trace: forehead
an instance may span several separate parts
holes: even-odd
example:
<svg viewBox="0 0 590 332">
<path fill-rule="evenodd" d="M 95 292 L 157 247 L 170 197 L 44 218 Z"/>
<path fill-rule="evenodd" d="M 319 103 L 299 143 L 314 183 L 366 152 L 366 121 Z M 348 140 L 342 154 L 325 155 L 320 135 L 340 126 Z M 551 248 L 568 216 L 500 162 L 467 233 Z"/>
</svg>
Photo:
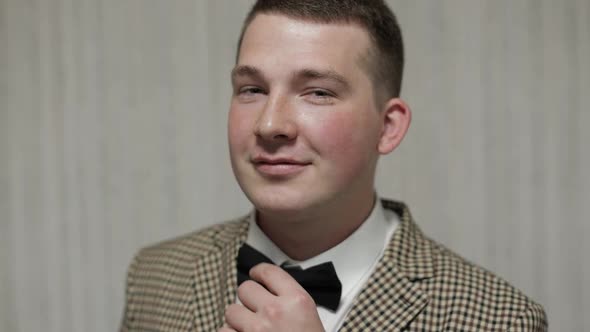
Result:
<svg viewBox="0 0 590 332">
<path fill-rule="evenodd" d="M 296 19 L 276 14 L 258 14 L 250 23 L 244 33 L 237 61 L 239 65 L 250 65 L 269 69 L 294 70 L 300 68 L 308 68 L 327 69 L 340 72 L 344 74 L 360 74 L 366 62 L 371 44 L 370 38 L 366 30 L 356 23 L 320 23 L 307 20 Z"/>
</svg>

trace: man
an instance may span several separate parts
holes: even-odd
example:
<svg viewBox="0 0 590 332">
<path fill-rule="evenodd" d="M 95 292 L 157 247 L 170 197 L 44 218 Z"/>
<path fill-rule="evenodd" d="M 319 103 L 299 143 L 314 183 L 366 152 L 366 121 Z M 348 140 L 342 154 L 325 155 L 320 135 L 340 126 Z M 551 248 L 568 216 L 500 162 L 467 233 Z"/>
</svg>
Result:
<svg viewBox="0 0 590 332">
<path fill-rule="evenodd" d="M 374 191 L 375 170 L 379 156 L 390 153 L 400 144 L 410 124 L 411 110 L 399 97 L 403 64 L 403 51 L 401 35 L 393 13 L 382 1 L 332 0 L 258 0 L 244 24 L 236 65 L 231 74 L 233 88 L 228 127 L 229 146 L 233 171 L 243 191 L 255 207 L 251 215 L 144 249 L 136 256 L 129 269 L 126 308 L 122 326 L 123 331 L 453 331 L 546 331 L 546 319 L 542 308 L 500 279 L 462 259 L 423 235 L 402 203 L 378 199 Z"/>
</svg>

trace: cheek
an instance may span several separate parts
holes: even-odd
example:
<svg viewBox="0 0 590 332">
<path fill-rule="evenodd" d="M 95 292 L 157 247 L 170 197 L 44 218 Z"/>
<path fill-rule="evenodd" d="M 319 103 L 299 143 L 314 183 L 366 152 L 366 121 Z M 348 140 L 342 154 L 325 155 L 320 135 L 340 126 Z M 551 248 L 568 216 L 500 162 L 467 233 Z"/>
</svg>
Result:
<svg viewBox="0 0 590 332">
<path fill-rule="evenodd" d="M 335 112 L 323 118 L 314 125 L 313 136 L 313 144 L 320 154 L 327 158 L 327 159 L 336 163 L 344 163 L 350 166 L 367 162 L 372 151 L 377 147 L 372 127 L 366 118 L 358 117 L 354 117 L 349 113 L 341 112 Z"/>
<path fill-rule="evenodd" d="M 228 138 L 230 149 L 235 150 L 239 146 L 245 143 L 245 141 L 251 131 L 251 126 L 249 117 L 245 116 L 247 112 L 242 112 L 239 110 L 234 110 L 230 109 L 228 116 Z"/>
</svg>

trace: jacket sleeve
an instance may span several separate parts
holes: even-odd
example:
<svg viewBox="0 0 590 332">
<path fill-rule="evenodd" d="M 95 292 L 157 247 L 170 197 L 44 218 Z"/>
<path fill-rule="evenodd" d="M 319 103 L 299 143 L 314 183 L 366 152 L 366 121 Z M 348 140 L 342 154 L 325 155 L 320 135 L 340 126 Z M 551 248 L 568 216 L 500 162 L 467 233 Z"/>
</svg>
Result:
<svg viewBox="0 0 590 332">
<path fill-rule="evenodd" d="M 126 282 L 126 288 L 125 303 L 123 315 L 120 328 L 120 332 L 127 332 L 133 330 L 131 325 L 133 320 L 132 313 L 134 297 L 133 295 L 134 293 L 133 289 L 134 287 L 135 272 L 138 264 L 138 254 L 133 259 L 129 266 L 127 273 Z"/>
<path fill-rule="evenodd" d="M 548 324 L 546 315 L 543 308 L 539 305 L 535 303 L 530 303 L 526 309 L 511 326 L 508 332 L 546 332 L 548 328 Z"/>
</svg>

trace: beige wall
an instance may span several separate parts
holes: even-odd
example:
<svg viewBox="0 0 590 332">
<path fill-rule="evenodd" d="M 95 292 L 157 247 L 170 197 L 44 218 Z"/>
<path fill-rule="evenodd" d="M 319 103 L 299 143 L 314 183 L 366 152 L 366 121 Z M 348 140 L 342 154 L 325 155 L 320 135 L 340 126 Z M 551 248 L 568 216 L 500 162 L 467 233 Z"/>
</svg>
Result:
<svg viewBox="0 0 590 332">
<path fill-rule="evenodd" d="M 226 150 L 225 123 L 230 91 L 229 78 L 239 26 L 250 1 L 222 0 L 0 0 L 0 331 L 115 331 L 122 310 L 125 269 L 133 253 L 141 246 L 246 212 L 249 208 L 231 174 Z M 458 252 L 505 277 L 545 306 L 554 331 L 590 331 L 590 265 L 589 261 L 590 211 L 590 0 L 435 0 L 391 1 L 404 30 L 408 56 L 403 95 L 414 109 L 414 124 L 403 146 L 381 163 L 377 186 L 384 195 L 407 201 L 425 231 Z"/>
</svg>

